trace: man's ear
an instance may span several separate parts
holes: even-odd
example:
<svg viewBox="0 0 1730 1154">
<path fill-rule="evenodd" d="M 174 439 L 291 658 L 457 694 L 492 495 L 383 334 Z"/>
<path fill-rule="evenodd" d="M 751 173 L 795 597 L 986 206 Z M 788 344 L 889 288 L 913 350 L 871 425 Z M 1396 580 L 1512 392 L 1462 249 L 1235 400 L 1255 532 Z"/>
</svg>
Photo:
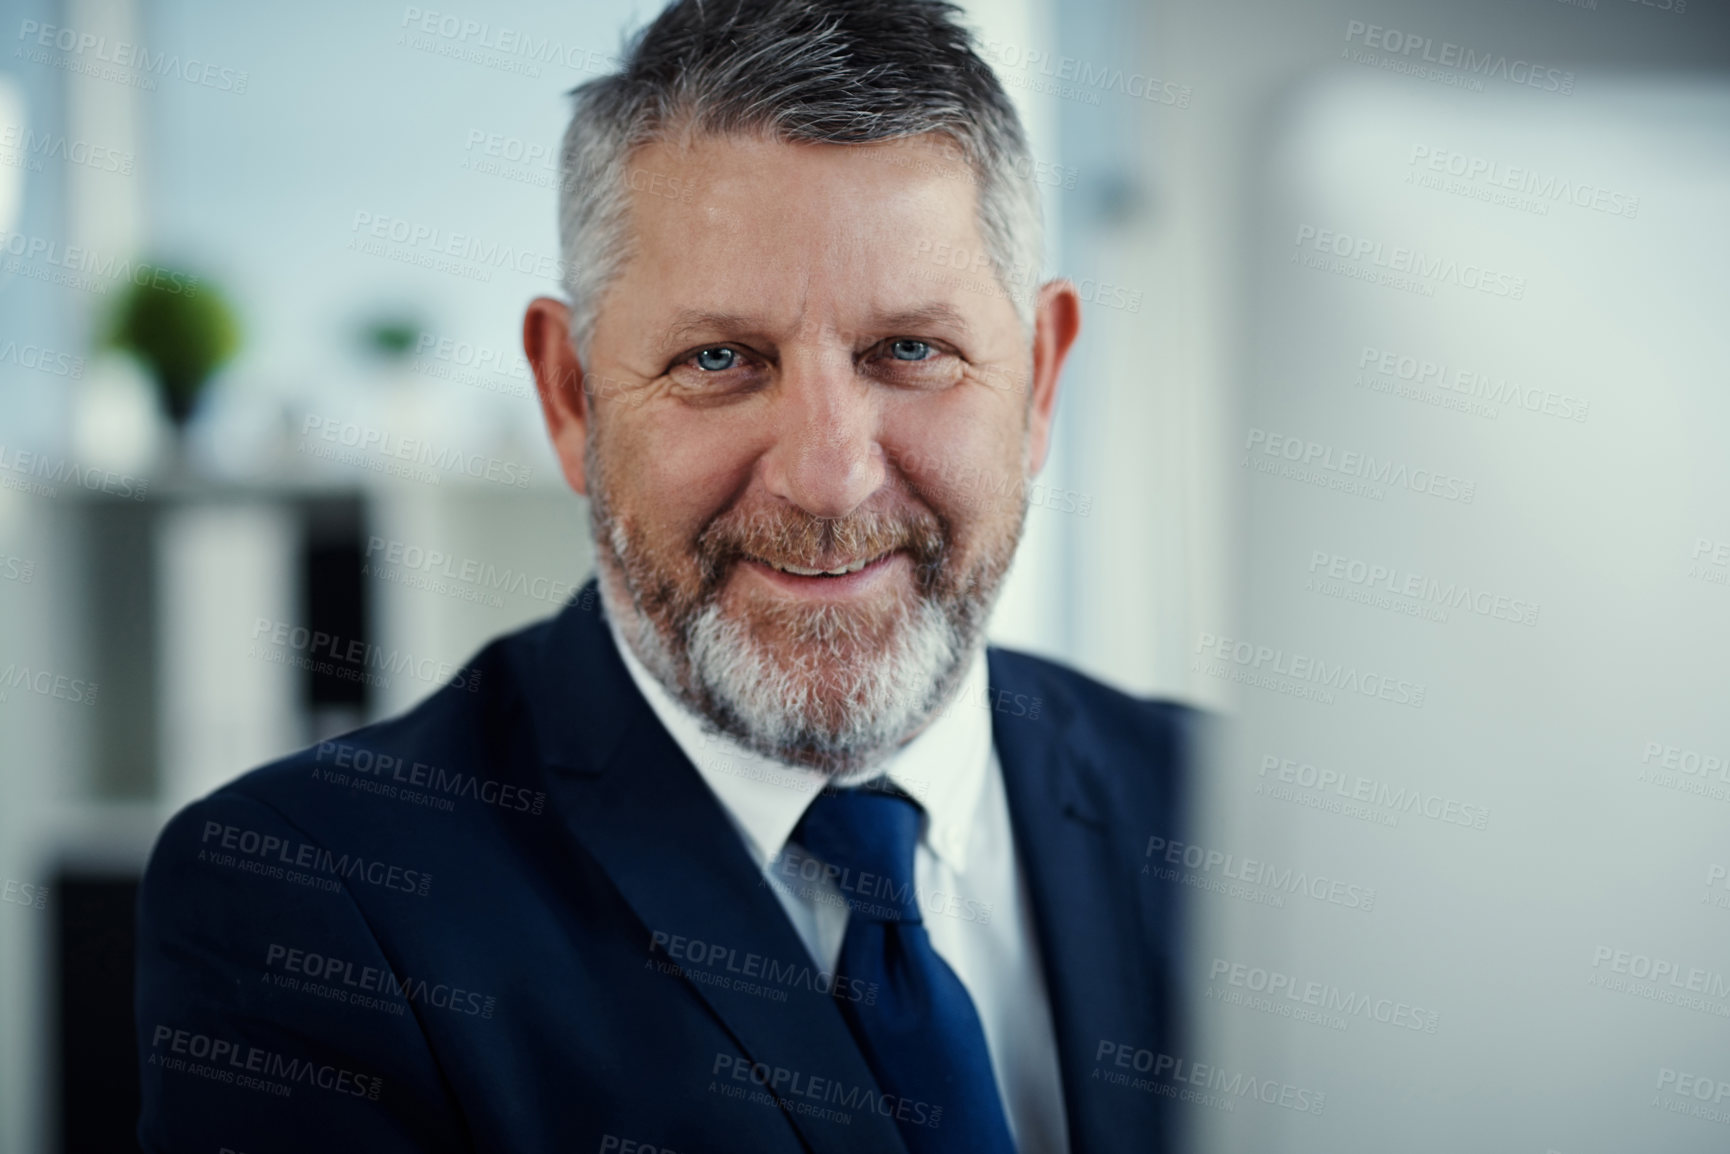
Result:
<svg viewBox="0 0 1730 1154">
<path fill-rule="evenodd" d="M 523 336 L 524 350 L 534 372 L 540 404 L 552 444 L 568 483 L 577 493 L 587 495 L 587 481 L 584 468 L 586 440 L 592 415 L 584 385 L 584 372 L 569 338 L 569 309 L 564 303 L 545 296 L 531 301 L 524 319 Z"/>
<path fill-rule="evenodd" d="M 1033 348 L 1033 369 L 1028 419 L 1027 472 L 1030 477 L 1037 474 L 1043 466 L 1050 446 L 1050 435 L 1062 366 L 1079 333 L 1081 321 L 1080 299 L 1074 284 L 1066 279 L 1057 279 L 1042 285 L 1036 307 Z"/>
</svg>

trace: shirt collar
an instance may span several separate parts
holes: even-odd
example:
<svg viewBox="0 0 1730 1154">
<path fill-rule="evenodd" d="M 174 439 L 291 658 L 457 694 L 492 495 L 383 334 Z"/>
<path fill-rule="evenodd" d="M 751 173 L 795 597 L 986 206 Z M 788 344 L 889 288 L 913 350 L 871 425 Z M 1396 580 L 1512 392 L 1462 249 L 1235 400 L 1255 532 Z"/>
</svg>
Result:
<svg viewBox="0 0 1730 1154">
<path fill-rule="evenodd" d="M 628 672 L 653 711 L 721 803 L 760 867 L 766 869 L 780 855 L 811 801 L 831 780 L 819 771 L 766 758 L 717 731 L 675 697 L 645 668 L 609 616 L 608 626 Z M 848 786 L 883 775 L 923 806 L 929 818 L 921 837 L 928 849 L 958 872 L 962 873 L 992 754 L 987 664 L 983 647 L 976 650 L 961 687 L 920 733 L 881 762 L 839 781 Z"/>
</svg>

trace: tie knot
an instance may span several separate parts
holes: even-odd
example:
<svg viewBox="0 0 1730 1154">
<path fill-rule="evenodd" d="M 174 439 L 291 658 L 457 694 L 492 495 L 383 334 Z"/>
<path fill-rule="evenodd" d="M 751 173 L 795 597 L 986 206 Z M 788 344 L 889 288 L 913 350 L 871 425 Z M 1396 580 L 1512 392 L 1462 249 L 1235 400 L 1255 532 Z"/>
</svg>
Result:
<svg viewBox="0 0 1730 1154">
<path fill-rule="evenodd" d="M 914 884 L 914 859 L 923 811 L 915 801 L 897 792 L 869 786 L 822 792 L 809 806 L 792 837 L 825 865 L 825 875 L 838 887 L 854 917 L 876 922 L 921 922 Z"/>
</svg>

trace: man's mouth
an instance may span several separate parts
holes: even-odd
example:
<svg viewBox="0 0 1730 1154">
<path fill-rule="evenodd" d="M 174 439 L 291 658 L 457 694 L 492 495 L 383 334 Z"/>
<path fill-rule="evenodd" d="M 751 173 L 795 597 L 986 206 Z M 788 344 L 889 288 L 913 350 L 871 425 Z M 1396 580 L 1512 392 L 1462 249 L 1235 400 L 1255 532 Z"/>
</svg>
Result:
<svg viewBox="0 0 1730 1154">
<path fill-rule="evenodd" d="M 890 555 L 883 553 L 832 567 L 824 568 L 808 567 L 785 562 L 772 561 L 754 557 L 749 559 L 784 573 L 802 577 L 839 577 L 859 572 Z"/>
<path fill-rule="evenodd" d="M 842 597 L 851 598 L 877 588 L 904 555 L 898 549 L 865 557 L 833 560 L 825 558 L 814 565 L 745 555 L 742 567 L 785 592 L 803 596 Z"/>
</svg>

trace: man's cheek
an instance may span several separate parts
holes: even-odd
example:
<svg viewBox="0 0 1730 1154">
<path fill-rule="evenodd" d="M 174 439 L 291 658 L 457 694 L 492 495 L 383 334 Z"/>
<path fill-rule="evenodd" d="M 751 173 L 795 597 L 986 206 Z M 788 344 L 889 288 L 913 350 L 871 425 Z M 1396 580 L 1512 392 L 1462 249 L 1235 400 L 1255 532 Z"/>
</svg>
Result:
<svg viewBox="0 0 1730 1154">
<path fill-rule="evenodd" d="M 595 458 L 606 478 L 606 499 L 615 521 L 623 526 L 630 551 L 649 553 L 662 565 L 676 558 L 688 569 L 696 564 L 696 542 L 701 531 L 721 512 L 737 483 L 738 467 L 717 457 L 699 438 L 652 420 L 611 431 L 596 444 Z"/>
<path fill-rule="evenodd" d="M 960 446 L 961 451 L 926 453 L 921 462 L 923 469 L 919 476 L 908 478 L 918 484 L 939 513 L 949 518 L 963 517 L 970 522 L 988 521 L 1018 512 L 1023 492 L 1022 475 L 1017 458 L 992 452 L 964 450 L 973 446 Z"/>
</svg>

